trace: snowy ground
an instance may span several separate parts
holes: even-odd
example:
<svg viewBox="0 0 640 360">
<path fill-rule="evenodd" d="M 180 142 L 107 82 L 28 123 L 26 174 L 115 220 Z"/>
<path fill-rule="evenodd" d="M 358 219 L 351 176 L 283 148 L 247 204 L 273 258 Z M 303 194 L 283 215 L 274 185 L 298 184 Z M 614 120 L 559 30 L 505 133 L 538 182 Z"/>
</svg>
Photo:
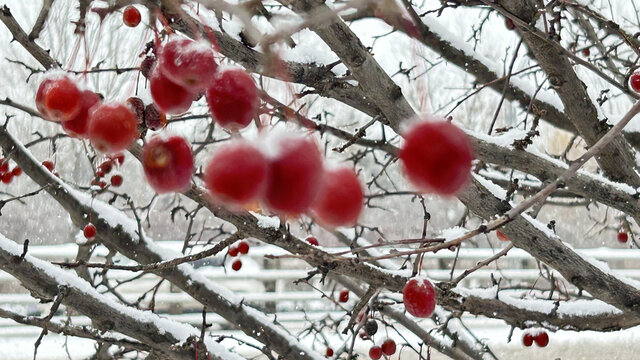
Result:
<svg viewBox="0 0 640 360">
<path fill-rule="evenodd" d="M 566 360 L 583 360 L 592 359 L 623 360 L 638 359 L 640 348 L 640 327 L 617 332 L 607 333 L 582 332 L 584 333 L 564 332 L 550 334 L 550 343 L 547 348 L 543 349 L 537 347 L 525 348 L 521 343 L 521 333 L 516 331 L 510 344 L 506 340 L 510 329 L 506 327 L 490 327 L 488 328 L 474 328 L 476 335 L 483 338 L 491 339 L 489 345 L 499 359 L 512 360 L 553 360 L 557 359 Z M 0 336 L 0 359 L 7 360 L 22 360 L 33 359 L 33 345 L 38 335 L 16 337 L 10 336 Z M 44 338 L 39 350 L 37 360 L 62 360 L 69 359 L 65 349 L 65 337 L 52 334 Z M 68 338 L 66 345 L 72 360 L 83 359 L 92 354 L 93 343 L 82 339 Z M 397 357 L 393 356 L 390 360 L 413 360 L 418 358 L 415 353 L 405 350 Z M 259 355 L 256 351 L 243 346 L 237 351 L 245 357 L 250 358 Z M 358 341 L 355 349 L 364 353 L 371 344 Z M 430 355 L 433 360 L 448 359 L 435 352 Z M 241 338 L 246 337 L 240 332 L 226 332 L 223 334 L 232 335 Z"/>
</svg>

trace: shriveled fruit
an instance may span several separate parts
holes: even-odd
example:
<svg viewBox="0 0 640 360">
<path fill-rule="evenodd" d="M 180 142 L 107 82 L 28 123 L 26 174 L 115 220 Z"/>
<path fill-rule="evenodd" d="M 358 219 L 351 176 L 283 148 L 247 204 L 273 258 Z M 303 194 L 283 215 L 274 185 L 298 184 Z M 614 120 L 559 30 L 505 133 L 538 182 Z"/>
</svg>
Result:
<svg viewBox="0 0 640 360">
<path fill-rule="evenodd" d="M 82 105 L 82 93 L 74 81 L 65 75 L 56 75 L 47 78 L 41 82 L 36 94 L 36 106 L 39 112 L 47 119 L 52 121 L 61 122 L 67 121 L 72 119 L 80 112 Z"/>
<path fill-rule="evenodd" d="M 423 318 L 430 317 L 435 309 L 436 302 L 435 295 L 435 291 L 430 281 L 424 278 L 411 278 L 405 285 L 403 292 L 403 300 L 405 308 L 412 316 Z"/>
<path fill-rule="evenodd" d="M 153 130 L 159 130 L 167 126 L 167 120 L 166 115 L 159 110 L 154 104 L 148 104 L 144 109 L 144 121 L 147 128 Z"/>
<path fill-rule="evenodd" d="M 81 100 L 81 108 L 77 115 L 71 119 L 62 123 L 63 130 L 70 136 L 78 138 L 86 138 L 88 133 L 90 111 L 100 103 L 101 99 L 99 95 L 89 90 L 82 91 Z"/>
<path fill-rule="evenodd" d="M 364 326 L 364 329 L 368 336 L 370 337 L 374 335 L 378 332 L 378 325 L 376 321 L 372 319 L 366 322 Z"/>
<path fill-rule="evenodd" d="M 173 82 L 166 77 L 158 70 L 158 65 L 152 71 L 150 79 L 150 91 L 155 104 L 162 111 L 167 114 L 175 115 L 186 112 L 191 107 L 193 94 L 185 88 Z"/>
<path fill-rule="evenodd" d="M 323 170 L 322 157 L 315 142 L 311 138 L 301 137 L 282 137 L 276 145 L 278 151 L 276 156 L 271 159 L 266 194 L 264 200 L 268 208 L 282 215 L 297 216 L 309 210 L 319 192 L 322 181 Z"/>
<path fill-rule="evenodd" d="M 144 103 L 140 98 L 136 97 L 129 97 L 125 102 L 127 106 L 131 109 L 134 114 L 136 118 L 136 123 L 140 124 L 144 122 L 144 117 L 145 107 Z"/>
<path fill-rule="evenodd" d="M 92 145 L 99 151 L 105 153 L 113 153 L 122 151 L 129 147 L 137 138 L 138 134 L 135 116 L 131 110 L 126 105 L 116 102 L 108 102 L 98 106 L 90 113 L 89 120 L 88 137 Z"/>
<path fill-rule="evenodd" d="M 233 140 L 217 149 L 209 161 L 204 174 L 204 181 L 212 196 L 226 203 L 242 206 L 257 200 L 264 194 L 269 168 L 268 160 L 259 150 L 249 143 L 241 140 Z"/>
<path fill-rule="evenodd" d="M 241 69 L 233 68 L 220 71 L 208 88 L 206 95 L 207 101 L 217 123 L 224 128 L 232 130 L 238 130 L 248 126 L 257 114 L 259 104 L 257 88 L 251 76 Z"/>
<path fill-rule="evenodd" d="M 218 65 L 215 60 L 215 55 L 211 44 L 204 41 L 197 41 L 186 38 L 181 38 L 174 36 L 162 47 L 159 57 L 158 66 L 163 75 L 175 83 L 187 89 L 192 93 L 195 93 L 209 85 L 214 79 Z"/>
<path fill-rule="evenodd" d="M 433 121 L 429 122 L 422 122 L 416 125 L 405 134 L 405 143 L 399 154 L 405 173 L 410 182 L 421 191 L 434 193 L 442 195 L 452 195 L 458 192 L 469 181 L 473 152 L 466 134 L 454 125 L 446 121 Z"/>
<path fill-rule="evenodd" d="M 187 141 L 183 138 L 179 136 L 154 136 L 148 143 L 144 145 L 142 153 L 143 166 L 147 181 L 150 185 L 157 193 L 178 192 L 186 190 L 189 186 L 194 166 L 194 162 L 191 149 Z"/>
<path fill-rule="evenodd" d="M 312 208 L 318 221 L 326 226 L 332 227 L 343 226 L 350 226 L 355 224 L 362 210 L 364 196 L 361 184 L 356 174 L 351 168 L 341 167 L 342 168 L 328 169 L 324 174 L 321 189 Z"/>
</svg>

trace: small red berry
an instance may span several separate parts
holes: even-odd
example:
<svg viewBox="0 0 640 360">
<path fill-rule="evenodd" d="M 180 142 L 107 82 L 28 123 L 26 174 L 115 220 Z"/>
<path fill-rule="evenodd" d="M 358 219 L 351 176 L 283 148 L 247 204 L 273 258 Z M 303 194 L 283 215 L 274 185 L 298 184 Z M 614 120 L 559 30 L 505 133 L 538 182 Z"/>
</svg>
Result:
<svg viewBox="0 0 640 360">
<path fill-rule="evenodd" d="M 14 176 L 11 172 L 7 172 L 2 175 L 1 180 L 4 184 L 10 184 Z"/>
<path fill-rule="evenodd" d="M 113 165 L 113 164 L 112 160 L 109 159 L 105 161 L 99 165 L 99 170 L 101 170 L 105 173 L 103 174 L 107 174 L 112 171 Z"/>
<path fill-rule="evenodd" d="M 315 142 L 310 137 L 289 137 L 280 138 L 276 146 L 278 153 L 271 161 L 269 171 L 266 194 L 264 200 L 268 208 L 281 215 L 297 216 L 309 210 L 319 192 L 322 181 L 323 169 L 322 156 Z"/>
<path fill-rule="evenodd" d="M 630 85 L 633 91 L 638 92 L 640 92 L 640 73 L 638 72 L 634 72 L 630 77 Z"/>
<path fill-rule="evenodd" d="M 214 197 L 229 204 L 242 206 L 257 200 L 262 196 L 265 190 L 269 167 L 267 158 L 259 150 L 249 143 L 241 140 L 234 140 L 219 147 L 209 161 L 205 169 L 204 180 L 207 188 Z"/>
<path fill-rule="evenodd" d="M 156 58 L 153 56 L 147 55 L 143 60 L 140 65 L 140 71 L 143 76 L 148 79 L 156 63 Z"/>
<path fill-rule="evenodd" d="M 150 91 L 154 102 L 157 107 L 166 114 L 175 115 L 186 112 L 191 106 L 193 97 L 192 93 L 183 87 L 173 82 L 166 77 L 158 70 L 158 66 L 153 70 L 150 79 Z"/>
<path fill-rule="evenodd" d="M 403 300 L 405 308 L 410 314 L 416 317 L 423 318 L 430 317 L 434 310 L 436 304 L 435 291 L 431 282 L 424 278 L 413 278 L 407 282 L 403 290 Z"/>
<path fill-rule="evenodd" d="M 589 57 L 590 55 L 590 50 L 589 48 L 585 48 L 583 51 L 583 55 L 586 57 Z"/>
<path fill-rule="evenodd" d="M 54 165 L 52 161 L 46 160 L 47 161 L 43 161 L 41 164 L 51 172 L 54 170 Z"/>
<path fill-rule="evenodd" d="M 381 347 L 382 351 L 385 355 L 389 356 L 393 355 L 396 351 L 396 345 L 395 341 L 391 339 L 387 339 L 382 343 Z"/>
<path fill-rule="evenodd" d="M 501 241 L 507 242 L 511 241 L 506 235 L 499 230 L 497 230 L 496 233 L 497 238 Z"/>
<path fill-rule="evenodd" d="M 77 87 L 76 83 L 65 75 L 50 77 L 42 81 L 37 91 L 36 98 L 36 106 L 39 112 L 47 119 L 52 121 L 61 122 L 67 121 L 72 119 L 81 111 L 82 105 L 82 91 Z"/>
<path fill-rule="evenodd" d="M 237 246 L 231 246 L 230 248 L 229 246 L 228 252 L 229 256 L 234 257 L 238 255 L 239 251 Z"/>
<path fill-rule="evenodd" d="M 132 7 L 131 5 L 126 7 L 123 13 L 123 21 L 126 26 L 131 27 L 136 27 L 141 21 L 141 15 L 139 11 L 133 6 Z"/>
<path fill-rule="evenodd" d="M 21 175 L 22 173 L 22 171 L 20 167 L 15 167 L 14 169 L 13 167 L 12 174 L 17 177 Z"/>
<path fill-rule="evenodd" d="M 234 130 L 238 130 L 248 126 L 257 114 L 259 105 L 258 92 L 255 84 L 253 78 L 242 69 L 233 68 L 220 71 L 207 90 L 206 97 L 211 111 L 219 125 L 227 129 Z"/>
<path fill-rule="evenodd" d="M 334 352 L 332 348 L 328 347 L 326 350 L 326 357 L 332 357 L 334 354 Z"/>
<path fill-rule="evenodd" d="M 104 189 L 107 185 L 107 183 L 105 181 L 101 180 L 98 183 L 99 187 L 102 189 Z"/>
<path fill-rule="evenodd" d="M 533 344 L 534 340 L 534 336 L 528 333 L 525 333 L 523 336 L 523 343 L 526 347 L 530 347 Z"/>
<path fill-rule="evenodd" d="M 316 246 L 319 246 L 319 242 L 318 241 L 315 237 L 311 236 L 310 236 L 305 239 L 309 244 Z"/>
<path fill-rule="evenodd" d="M 344 289 L 340 291 L 338 300 L 340 301 L 338 302 L 346 303 L 349 299 L 349 291 L 346 289 Z"/>
<path fill-rule="evenodd" d="M 118 153 L 118 154 L 111 156 L 110 159 L 119 165 L 122 165 L 125 159 L 125 157 L 124 153 Z"/>
<path fill-rule="evenodd" d="M 469 180 L 473 156 L 472 148 L 467 137 L 464 132 L 454 125 L 446 121 L 420 122 L 405 134 L 405 143 L 400 152 L 399 156 L 403 165 L 405 173 L 411 183 L 422 191 L 431 192 L 442 195 L 452 195 L 459 191 Z"/>
<path fill-rule="evenodd" d="M 9 160 L 4 158 L 0 158 L 0 174 L 2 174 L 8 172 L 9 166 Z"/>
<path fill-rule="evenodd" d="M 368 336 L 364 330 L 361 330 L 359 334 L 359 337 L 364 340 L 365 340 L 369 337 Z"/>
<path fill-rule="evenodd" d="M 125 104 L 114 102 L 101 104 L 92 111 L 90 115 L 89 122 L 88 137 L 92 145 L 99 151 L 105 153 L 112 153 L 119 152 L 129 147 L 138 137 L 137 125 L 134 113 Z"/>
<path fill-rule="evenodd" d="M 123 183 L 123 177 L 120 175 L 113 175 L 110 180 L 112 186 L 117 187 L 121 186 Z"/>
<path fill-rule="evenodd" d="M 361 184 L 356 174 L 351 168 L 345 167 L 326 170 L 323 179 L 320 191 L 312 208 L 317 218 L 318 222 L 328 227 L 351 226 L 356 223 L 363 207 L 363 200 L 364 196 Z"/>
<path fill-rule="evenodd" d="M 147 143 L 143 147 L 142 157 L 143 161 L 143 166 L 147 181 L 150 185 L 157 193 L 178 192 L 186 190 L 189 186 L 194 167 L 193 155 L 190 147 L 187 141 L 183 138 L 179 136 L 155 136 Z"/>
<path fill-rule="evenodd" d="M 232 269 L 235 271 L 239 271 L 241 269 L 242 265 L 242 264 L 241 260 L 237 259 L 239 260 L 235 260 L 232 264 Z"/>
<path fill-rule="evenodd" d="M 91 223 L 89 223 L 84 227 L 83 232 L 85 238 L 90 240 L 96 237 L 97 231 L 96 227 Z"/>
<path fill-rule="evenodd" d="M 377 360 L 381 358 L 382 356 L 382 350 L 380 346 L 374 346 L 370 348 L 369 353 L 369 357 L 373 360 Z"/>
<path fill-rule="evenodd" d="M 508 30 L 514 30 L 516 27 L 512 19 L 508 18 L 505 21 L 505 26 L 506 26 Z"/>
<path fill-rule="evenodd" d="M 548 332 L 543 331 L 539 333 L 534 337 L 534 340 L 538 346 L 542 347 L 546 347 L 548 345 L 549 341 L 549 337 L 547 333 Z"/>
<path fill-rule="evenodd" d="M 95 93 L 88 90 L 82 91 L 81 100 L 81 108 L 77 115 L 71 119 L 62 123 L 62 128 L 69 136 L 79 138 L 86 138 L 88 132 L 89 122 L 89 115 L 96 105 L 98 105 L 101 101 L 100 97 Z"/>
<path fill-rule="evenodd" d="M 96 176 L 100 178 L 104 177 L 105 175 L 105 173 L 102 169 L 98 169 L 96 172 Z"/>
<path fill-rule="evenodd" d="M 619 231 L 617 235 L 617 240 L 621 243 L 626 243 L 628 240 L 628 233 L 623 231 Z"/>
<path fill-rule="evenodd" d="M 158 65 L 159 69 L 170 81 L 183 87 L 193 93 L 203 89 L 213 82 L 216 75 L 217 65 L 212 45 L 205 41 L 196 41 L 186 38 L 182 38 L 174 36 L 162 47 L 159 57 Z"/>
<path fill-rule="evenodd" d="M 247 254 L 249 251 L 250 246 L 248 242 L 244 241 L 241 241 L 238 245 L 238 249 L 239 253 L 243 254 Z"/>
</svg>

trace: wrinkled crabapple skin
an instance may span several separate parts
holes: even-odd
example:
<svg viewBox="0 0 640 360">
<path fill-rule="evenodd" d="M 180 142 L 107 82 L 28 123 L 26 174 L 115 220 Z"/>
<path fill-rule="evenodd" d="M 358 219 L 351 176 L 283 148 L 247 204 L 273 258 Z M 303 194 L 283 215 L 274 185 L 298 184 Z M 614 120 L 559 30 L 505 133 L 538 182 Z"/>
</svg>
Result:
<svg viewBox="0 0 640 360">
<path fill-rule="evenodd" d="M 296 217 L 310 209 L 320 189 L 324 170 L 322 156 L 314 140 L 307 137 L 287 137 L 280 138 L 277 144 L 278 154 L 270 162 L 266 194 L 264 200 L 267 207 L 280 215 Z"/>
<path fill-rule="evenodd" d="M 155 104 L 148 104 L 144 109 L 143 115 L 145 124 L 148 129 L 156 131 L 166 127 L 167 123 L 167 119 L 165 114 L 158 109 Z"/>
<path fill-rule="evenodd" d="M 87 136 L 93 146 L 99 151 L 105 153 L 110 154 L 122 151 L 128 148 L 139 136 L 135 116 L 131 110 L 125 104 L 114 102 L 108 102 L 97 106 L 90 114 Z"/>
<path fill-rule="evenodd" d="M 351 168 L 345 167 L 331 169 L 327 169 L 324 174 L 321 189 L 312 208 L 319 223 L 329 227 L 348 226 L 355 225 L 362 210 L 364 196 L 362 186 L 355 172 Z"/>
<path fill-rule="evenodd" d="M 189 186 L 194 167 L 194 163 L 192 151 L 187 141 L 183 138 L 179 136 L 156 136 L 143 146 L 142 156 L 143 162 L 143 168 L 148 182 L 153 189 L 159 194 L 171 192 L 181 192 L 187 189 Z"/>
<path fill-rule="evenodd" d="M 248 142 L 241 140 L 234 140 L 219 147 L 215 152 L 207 164 L 204 175 L 204 182 L 210 193 L 215 198 L 230 205 L 243 206 L 259 199 L 265 193 L 269 167 L 268 159 L 256 148 Z"/>
<path fill-rule="evenodd" d="M 430 281 L 424 278 L 411 278 L 405 285 L 403 292 L 403 300 L 405 308 L 409 313 L 415 317 L 422 318 L 426 318 L 431 316 L 435 308 L 436 303 L 435 296 L 435 291 Z"/>
<path fill-rule="evenodd" d="M 405 143 L 400 152 L 399 157 L 402 163 L 406 176 L 413 185 L 421 191 L 434 193 L 446 196 L 452 196 L 461 190 L 469 181 L 473 157 L 473 150 L 465 133 L 454 125 L 446 121 L 439 120 L 437 121 L 421 122 L 413 126 L 405 135 Z"/>
<path fill-rule="evenodd" d="M 211 111 L 215 118 L 217 123 L 224 128 L 235 131 L 247 127 L 258 112 L 259 102 L 257 89 L 254 81 L 252 77 L 242 69 L 234 68 L 228 68 L 220 71 L 208 88 L 206 94 L 207 101 Z"/>
<path fill-rule="evenodd" d="M 144 122 L 144 113 L 145 107 L 144 103 L 140 98 L 136 97 L 129 97 L 125 102 L 127 106 L 131 109 L 134 114 L 136 118 L 137 123 L 140 124 Z"/>
<path fill-rule="evenodd" d="M 82 91 L 81 105 L 81 109 L 75 117 L 62 123 L 62 128 L 69 136 L 79 138 L 86 138 L 88 133 L 89 121 L 89 115 L 93 108 L 101 102 L 101 99 L 99 95 L 89 90 Z"/>
<path fill-rule="evenodd" d="M 215 55 L 212 45 L 204 41 L 197 41 L 185 38 L 180 38 L 174 36 L 164 45 L 160 51 L 158 65 L 164 76 L 193 93 L 203 89 L 213 81 L 218 66 L 215 60 Z"/>
<path fill-rule="evenodd" d="M 188 111 L 191 106 L 193 97 L 192 93 L 183 87 L 173 82 L 166 77 L 158 70 L 158 66 L 156 66 L 151 75 L 150 80 L 150 91 L 154 102 L 159 109 L 166 114 L 175 115 Z"/>
<path fill-rule="evenodd" d="M 77 86 L 75 82 L 65 75 L 60 76 L 54 76 L 44 79 L 40 84 L 36 94 L 36 106 L 38 110 L 46 119 L 57 122 L 64 122 L 72 119 L 81 111 L 82 105 L 82 92 Z"/>
</svg>

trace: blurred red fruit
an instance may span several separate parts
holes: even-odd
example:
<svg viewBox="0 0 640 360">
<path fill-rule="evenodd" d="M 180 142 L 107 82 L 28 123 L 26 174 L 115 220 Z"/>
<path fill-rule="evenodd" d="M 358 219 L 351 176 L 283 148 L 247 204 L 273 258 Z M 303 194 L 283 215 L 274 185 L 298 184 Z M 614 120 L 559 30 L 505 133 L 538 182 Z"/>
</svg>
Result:
<svg viewBox="0 0 640 360">
<path fill-rule="evenodd" d="M 241 69 L 234 68 L 220 71 L 209 87 L 206 94 L 208 104 L 216 120 L 217 124 L 227 129 L 234 130 L 239 130 L 249 125 L 254 117 L 257 115 L 259 103 L 257 89 L 252 77 Z"/>
<path fill-rule="evenodd" d="M 243 254 L 247 254 L 249 251 L 250 246 L 248 242 L 244 241 L 241 241 L 238 245 L 238 249 L 239 253 Z"/>
<path fill-rule="evenodd" d="M 242 264 L 241 260 L 235 260 L 232 264 L 232 269 L 235 271 L 239 271 L 241 269 L 242 265 Z"/>
<path fill-rule="evenodd" d="M 163 75 L 173 82 L 187 89 L 192 93 L 195 93 L 209 85 L 214 79 L 218 65 L 215 60 L 215 56 L 212 45 L 204 41 L 196 41 L 185 38 L 173 37 L 162 47 L 158 62 L 158 66 Z"/>
<path fill-rule="evenodd" d="M 47 119 L 52 121 L 61 122 L 67 121 L 72 119 L 81 111 L 82 105 L 82 92 L 76 85 L 76 83 L 65 75 L 60 75 L 56 76 L 52 76 L 42 81 L 37 91 L 36 98 L 36 106 L 39 112 Z"/>
<path fill-rule="evenodd" d="M 135 116 L 128 107 L 121 103 L 113 102 L 101 104 L 92 111 L 89 117 L 89 122 L 88 137 L 92 145 L 99 151 L 105 153 L 113 153 L 122 151 L 129 147 L 139 136 Z"/>
<path fill-rule="evenodd" d="M 622 231 L 620 231 L 617 235 L 617 240 L 621 243 L 626 243 L 628 240 L 628 235 L 626 232 Z"/>
<path fill-rule="evenodd" d="M 297 216 L 309 210 L 319 192 L 322 181 L 323 170 L 322 157 L 315 142 L 311 138 L 303 137 L 286 137 L 279 139 L 277 146 L 278 154 L 271 160 L 269 170 L 269 178 L 265 198 L 265 202 L 268 208 L 282 215 Z"/>
<path fill-rule="evenodd" d="M 144 109 L 144 121 L 147 128 L 155 131 L 166 127 L 167 123 L 167 119 L 165 114 L 158 110 L 155 104 L 148 104 Z"/>
<path fill-rule="evenodd" d="M 532 334 L 527 333 L 523 335 L 523 343 L 526 347 L 530 347 L 533 343 L 534 342 L 534 338 Z"/>
<path fill-rule="evenodd" d="M 238 140 L 234 140 L 218 148 L 209 161 L 205 170 L 204 179 L 206 186 L 213 196 L 227 203 L 242 206 L 258 199 L 262 196 L 265 190 L 269 165 L 265 156 L 256 148 L 247 142 Z"/>
<path fill-rule="evenodd" d="M 348 226 L 354 225 L 357 221 L 363 206 L 363 193 L 362 186 L 356 174 L 351 168 L 342 167 L 340 168 L 326 170 L 323 179 L 320 191 L 312 208 L 319 222 L 329 227 Z"/>
<path fill-rule="evenodd" d="M 142 155 L 144 171 L 148 182 L 157 193 L 180 192 L 186 190 L 189 186 L 194 166 L 194 162 L 191 149 L 187 141 L 183 138 L 179 136 L 172 136 L 168 137 L 158 136 L 154 136 L 148 143 L 144 145 Z"/>
<path fill-rule="evenodd" d="M 81 108 L 77 115 L 71 119 L 62 123 L 62 128 L 69 136 L 79 138 L 85 138 L 87 137 L 89 122 L 89 115 L 95 106 L 99 104 L 101 100 L 98 94 L 88 90 L 82 91 L 81 100 Z"/>
<path fill-rule="evenodd" d="M 640 92 L 640 73 L 633 73 L 630 78 L 630 85 L 634 92 Z"/>
<path fill-rule="evenodd" d="M 43 161 L 41 164 L 51 172 L 54 170 L 54 165 L 52 161 L 46 160 L 47 161 Z"/>
<path fill-rule="evenodd" d="M 84 227 L 83 232 L 83 233 L 86 239 L 90 239 L 88 240 L 95 238 L 97 231 L 96 227 L 91 223 L 89 223 Z"/>
<path fill-rule="evenodd" d="M 435 121 L 433 122 L 421 122 L 407 132 L 405 138 L 405 143 L 400 152 L 399 156 L 402 162 L 406 176 L 419 190 L 444 195 L 452 195 L 459 191 L 469 180 L 473 156 L 472 148 L 465 133 L 454 125 L 446 121 Z"/>
<path fill-rule="evenodd" d="M 158 66 L 156 66 L 151 75 L 150 80 L 150 91 L 154 102 L 158 108 L 166 114 L 175 115 L 186 112 L 190 108 L 192 101 L 193 94 L 183 87 L 171 81 L 167 78 L 158 70 Z"/>
<path fill-rule="evenodd" d="M 431 316 L 435 308 L 436 302 L 435 295 L 435 291 L 430 281 L 423 278 L 413 278 L 406 283 L 403 292 L 403 300 L 405 308 L 411 315 L 421 318 L 426 318 Z"/>
<path fill-rule="evenodd" d="M 511 241 L 506 235 L 499 230 L 497 230 L 496 233 L 497 238 L 501 241 L 503 241 L 507 242 Z"/>
<path fill-rule="evenodd" d="M 547 333 L 548 332 L 543 331 L 535 335 L 535 336 L 533 340 L 535 341 L 537 345 L 541 347 L 545 347 L 548 345 L 549 341 L 549 337 Z"/>
<path fill-rule="evenodd" d="M 377 360 L 381 358 L 382 356 L 382 350 L 380 346 L 374 346 L 370 348 L 369 353 L 369 357 L 373 360 Z"/>
<path fill-rule="evenodd" d="M 17 177 L 21 175 L 22 173 L 22 171 L 20 167 L 16 167 L 12 169 L 12 174 Z"/>
<path fill-rule="evenodd" d="M 132 7 L 131 5 L 126 7 L 123 13 L 123 21 L 126 26 L 131 27 L 136 27 L 141 21 L 141 15 L 139 11 L 133 6 Z"/>
<path fill-rule="evenodd" d="M 381 347 L 382 351 L 385 355 L 389 356 L 393 355 L 396 351 L 396 345 L 395 341 L 391 339 L 387 339 L 382 343 Z"/>
<path fill-rule="evenodd" d="M 347 302 L 349 299 L 349 291 L 346 289 L 344 289 L 340 291 L 338 300 L 343 303 Z"/>
<path fill-rule="evenodd" d="M 117 187 L 121 186 L 123 183 L 123 177 L 120 175 L 113 175 L 110 180 L 110 182 L 112 186 Z"/>
<path fill-rule="evenodd" d="M 232 247 L 229 247 L 228 252 L 229 256 L 233 257 L 237 256 L 239 252 L 238 247 L 234 246 L 230 246 Z"/>
<path fill-rule="evenodd" d="M 7 184 L 11 183 L 12 180 L 14 176 L 11 172 L 6 172 L 8 173 L 4 173 L 1 178 L 2 183 Z"/>
<path fill-rule="evenodd" d="M 9 160 L 5 158 L 0 158 L 0 174 L 2 174 L 8 172 L 9 166 Z"/>
<path fill-rule="evenodd" d="M 316 246 L 319 246 L 319 242 L 318 241 L 315 237 L 311 236 L 310 236 L 305 239 L 309 244 Z"/>
<path fill-rule="evenodd" d="M 335 354 L 334 353 L 333 349 L 328 347 L 326 350 L 326 357 L 331 357 Z"/>
</svg>

